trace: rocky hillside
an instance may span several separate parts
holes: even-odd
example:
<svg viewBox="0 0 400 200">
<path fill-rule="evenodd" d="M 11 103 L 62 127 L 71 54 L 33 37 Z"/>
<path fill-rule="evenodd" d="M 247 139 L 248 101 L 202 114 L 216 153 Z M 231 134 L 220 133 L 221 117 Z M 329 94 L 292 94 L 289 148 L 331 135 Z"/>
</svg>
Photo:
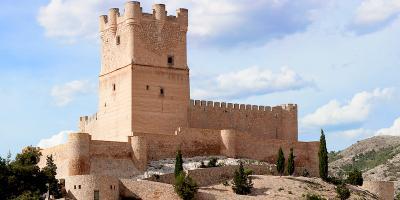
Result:
<svg viewBox="0 0 400 200">
<path fill-rule="evenodd" d="M 400 192 L 400 137 L 394 136 L 378 136 L 360 141 L 341 151 L 337 152 L 331 152 L 329 155 L 330 162 L 329 167 L 330 174 L 340 177 L 345 176 L 346 172 L 354 168 L 361 169 L 365 180 L 377 180 L 394 181 L 397 192 Z"/>
</svg>

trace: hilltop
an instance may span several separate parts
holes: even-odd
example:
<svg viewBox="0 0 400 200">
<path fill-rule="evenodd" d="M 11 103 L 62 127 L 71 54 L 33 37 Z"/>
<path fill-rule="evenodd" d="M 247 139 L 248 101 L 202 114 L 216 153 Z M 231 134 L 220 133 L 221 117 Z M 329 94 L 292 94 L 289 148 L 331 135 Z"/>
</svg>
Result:
<svg viewBox="0 0 400 200">
<path fill-rule="evenodd" d="M 362 170 L 364 179 L 367 180 L 394 181 L 395 185 L 395 191 L 400 192 L 400 137 L 396 136 L 376 136 L 358 142 L 343 150 L 338 152 L 331 152 L 329 155 L 330 164 L 329 165 L 329 171 L 331 175 L 342 177 L 350 170 L 354 167 Z"/>
</svg>

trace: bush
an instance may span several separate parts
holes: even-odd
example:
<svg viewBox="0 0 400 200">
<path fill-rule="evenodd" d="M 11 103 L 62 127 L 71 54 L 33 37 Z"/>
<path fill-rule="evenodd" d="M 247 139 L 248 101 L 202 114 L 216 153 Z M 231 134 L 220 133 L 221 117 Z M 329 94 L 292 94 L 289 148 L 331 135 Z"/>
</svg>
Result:
<svg viewBox="0 0 400 200">
<path fill-rule="evenodd" d="M 400 200 L 400 193 L 399 191 L 395 197 L 395 200 Z"/>
<path fill-rule="evenodd" d="M 326 200 L 326 199 L 316 194 L 311 194 L 309 193 L 305 195 L 303 193 L 303 197 L 304 196 L 306 200 Z"/>
<path fill-rule="evenodd" d="M 198 187 L 196 183 L 191 177 L 187 176 L 186 175 L 184 171 L 183 171 L 175 178 L 175 182 L 174 187 L 175 191 L 179 196 L 181 198 L 184 200 L 190 200 L 194 199 L 195 194 L 197 193 Z"/>
<path fill-rule="evenodd" d="M 346 183 L 354 185 L 357 185 L 362 186 L 363 182 L 362 172 L 355 168 L 350 172 L 349 171 L 348 176 L 346 180 Z"/>
<path fill-rule="evenodd" d="M 246 168 L 245 167 L 244 172 L 245 174 L 249 176 L 253 174 L 253 170 Z"/>
<path fill-rule="evenodd" d="M 329 183 L 336 185 L 336 186 L 339 185 L 343 184 L 345 182 L 341 179 L 333 176 L 328 176 L 327 180 L 325 180 Z"/>
<path fill-rule="evenodd" d="M 336 189 L 337 197 L 342 200 L 345 200 L 349 198 L 351 194 L 350 195 L 350 190 L 347 188 L 345 184 L 341 184 L 337 186 Z"/>
<path fill-rule="evenodd" d="M 232 183 L 232 188 L 235 193 L 241 195 L 246 195 L 251 193 L 251 189 L 253 188 L 253 184 L 251 178 L 248 174 L 246 174 L 242 163 L 240 161 L 239 165 L 239 169 L 235 171 L 234 177 Z"/>
<path fill-rule="evenodd" d="M 285 160 L 283 151 L 281 147 L 280 147 L 278 152 L 277 165 L 276 163 L 277 171 L 280 175 L 281 176 L 283 175 L 285 167 Z"/>
<path fill-rule="evenodd" d="M 302 173 L 302 176 L 305 177 L 309 177 L 310 174 L 309 173 L 307 169 L 304 169 Z"/>
<path fill-rule="evenodd" d="M 217 167 L 218 165 L 217 164 L 217 160 L 218 162 L 217 158 L 211 158 L 207 165 L 207 167 Z"/>
</svg>

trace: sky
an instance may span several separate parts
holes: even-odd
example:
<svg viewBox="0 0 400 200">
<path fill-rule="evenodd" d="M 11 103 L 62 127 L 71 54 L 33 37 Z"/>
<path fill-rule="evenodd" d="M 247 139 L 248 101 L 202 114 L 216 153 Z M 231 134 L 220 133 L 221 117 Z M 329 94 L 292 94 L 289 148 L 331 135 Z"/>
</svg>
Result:
<svg viewBox="0 0 400 200">
<path fill-rule="evenodd" d="M 142 0 L 143 12 L 151 13 L 151 5 L 155 3 L 165 3 L 169 14 L 174 15 L 177 8 L 189 8 L 188 57 L 191 80 L 191 98 L 261 105 L 298 104 L 299 112 L 299 139 L 303 141 L 319 140 L 321 128 L 325 131 L 329 150 L 340 150 L 360 140 L 377 135 L 400 135 L 400 0 L 252 0 L 166 0 L 154 1 Z M 124 1 L 96 0 L 85 1 L 75 0 L 33 0 L 28 3 L 21 1 L 1 0 L 0 8 L 0 78 L 0 156 L 17 153 L 25 146 L 32 145 L 46 147 L 64 142 L 67 134 L 77 130 L 79 116 L 95 114 L 97 107 L 97 91 L 100 66 L 100 44 L 98 34 L 98 16 L 108 13 L 108 8 L 117 7 L 123 12 Z"/>
</svg>

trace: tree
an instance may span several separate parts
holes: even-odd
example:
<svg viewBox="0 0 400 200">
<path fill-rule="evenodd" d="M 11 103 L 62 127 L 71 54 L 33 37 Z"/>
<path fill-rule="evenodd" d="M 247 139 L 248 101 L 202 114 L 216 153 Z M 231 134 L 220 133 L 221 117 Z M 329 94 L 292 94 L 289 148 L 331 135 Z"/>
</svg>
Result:
<svg viewBox="0 0 400 200">
<path fill-rule="evenodd" d="M 277 170 L 281 177 L 283 175 L 285 167 L 285 159 L 283 151 L 281 147 L 280 146 L 278 153 L 278 157 L 276 166 L 277 168 Z"/>
<path fill-rule="evenodd" d="M 320 145 L 318 154 L 319 158 L 319 174 L 322 179 L 326 181 L 328 177 L 328 155 L 325 137 L 324 132 L 321 128 Z"/>
<path fill-rule="evenodd" d="M 352 185 L 357 185 L 362 186 L 363 182 L 362 172 L 356 168 L 353 169 L 353 170 L 348 173 L 348 178 L 347 176 L 346 182 Z"/>
<path fill-rule="evenodd" d="M 252 178 L 248 176 L 250 175 L 246 173 L 242 163 L 241 161 L 239 164 L 239 169 L 237 170 L 235 170 L 234 177 L 232 183 L 232 188 L 235 193 L 241 195 L 246 195 L 251 193 L 251 189 L 253 188 L 253 184 L 251 179 Z"/>
<path fill-rule="evenodd" d="M 295 170 L 295 166 L 294 159 L 295 157 L 293 153 L 293 148 L 290 148 L 290 153 L 288 158 L 288 162 L 287 171 L 289 175 L 293 175 L 293 174 Z"/>
<path fill-rule="evenodd" d="M 54 177 L 57 175 L 56 169 L 57 171 L 57 167 L 54 162 L 53 157 L 51 154 L 49 157 L 48 155 L 46 161 L 46 165 L 42 170 L 45 175 L 46 175 L 47 179 L 47 181 L 45 181 L 49 184 L 49 188 L 50 195 L 52 195 L 56 198 L 61 198 L 61 185 L 60 185 L 58 180 Z"/>
<path fill-rule="evenodd" d="M 175 177 L 179 176 L 180 174 L 183 170 L 183 162 L 181 150 L 178 150 L 176 154 L 175 168 L 174 171 Z"/>
<path fill-rule="evenodd" d="M 175 182 L 174 187 L 175 191 L 179 196 L 181 198 L 184 200 L 190 200 L 194 199 L 195 194 L 197 193 L 198 187 L 196 183 L 191 177 L 185 175 L 187 174 L 183 171 L 181 171 L 179 175 L 175 177 Z"/>
<path fill-rule="evenodd" d="M 22 198 L 22 199 L 29 196 L 33 198 L 40 194 L 44 194 L 47 190 L 46 183 L 47 178 L 37 165 L 40 159 L 41 154 L 39 148 L 30 146 L 23 149 L 22 153 L 16 155 L 15 160 L 10 162 L 9 165 L 8 186 L 10 189 L 7 194 L 8 198 L 6 199 Z"/>
</svg>

